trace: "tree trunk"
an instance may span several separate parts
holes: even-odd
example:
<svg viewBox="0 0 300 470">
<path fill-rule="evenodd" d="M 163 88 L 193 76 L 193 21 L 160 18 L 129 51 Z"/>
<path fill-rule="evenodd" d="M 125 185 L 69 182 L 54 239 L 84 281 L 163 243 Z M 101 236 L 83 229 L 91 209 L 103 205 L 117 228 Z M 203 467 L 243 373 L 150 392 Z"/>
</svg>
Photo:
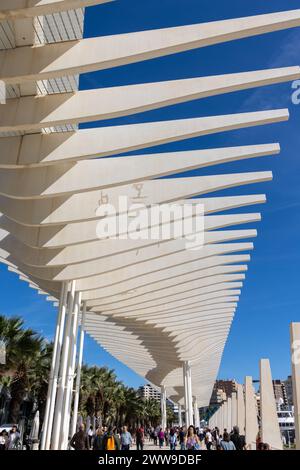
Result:
<svg viewBox="0 0 300 470">
<path fill-rule="evenodd" d="M 21 407 L 22 401 L 20 402 L 18 398 L 14 397 L 12 397 L 9 404 L 9 408 L 8 419 L 9 423 L 17 424 L 19 420 L 20 411 Z"/>
<path fill-rule="evenodd" d="M 20 414 L 21 405 L 22 405 L 26 392 L 26 390 L 24 378 L 20 378 L 12 382 L 10 389 L 11 398 L 9 406 L 8 420 L 11 423 L 17 424 L 19 420 Z"/>
</svg>

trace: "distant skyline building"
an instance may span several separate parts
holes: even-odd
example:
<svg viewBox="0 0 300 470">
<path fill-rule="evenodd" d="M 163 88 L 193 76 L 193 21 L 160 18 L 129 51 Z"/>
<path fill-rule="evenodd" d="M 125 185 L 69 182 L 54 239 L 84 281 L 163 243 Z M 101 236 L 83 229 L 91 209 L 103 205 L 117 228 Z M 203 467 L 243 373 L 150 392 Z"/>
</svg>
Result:
<svg viewBox="0 0 300 470">
<path fill-rule="evenodd" d="M 283 381 L 279 379 L 275 380 L 273 380 L 273 386 L 276 403 L 280 405 L 284 405 L 286 406 L 288 405 L 288 401 L 286 389 L 286 381 Z"/>
<path fill-rule="evenodd" d="M 287 380 L 284 381 L 287 398 L 288 404 L 290 406 L 294 405 L 293 394 L 292 376 L 290 374 L 287 379 Z"/>
<path fill-rule="evenodd" d="M 138 391 L 138 395 L 142 398 L 146 400 L 150 399 L 154 399 L 158 401 L 160 401 L 161 397 L 161 393 L 151 385 L 150 384 L 146 384 L 144 385 L 139 387 Z"/>
<path fill-rule="evenodd" d="M 210 406 L 211 405 L 221 404 L 224 400 L 225 401 L 227 397 L 231 397 L 233 392 L 237 392 L 237 382 L 233 379 L 229 380 L 216 380 L 216 381 L 214 385 L 212 394 L 210 402 Z"/>
</svg>

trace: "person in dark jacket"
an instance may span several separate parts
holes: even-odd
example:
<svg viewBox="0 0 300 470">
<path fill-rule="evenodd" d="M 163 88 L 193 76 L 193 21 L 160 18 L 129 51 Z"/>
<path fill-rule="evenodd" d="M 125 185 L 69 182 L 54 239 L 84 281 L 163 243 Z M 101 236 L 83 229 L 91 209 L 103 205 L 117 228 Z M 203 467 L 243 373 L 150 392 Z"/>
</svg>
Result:
<svg viewBox="0 0 300 470">
<path fill-rule="evenodd" d="M 73 449 L 78 450 L 90 450 L 88 435 L 86 434 L 84 425 L 83 424 L 79 426 L 79 431 L 75 433 L 70 442 L 70 445 Z"/>
<path fill-rule="evenodd" d="M 245 450 L 246 448 L 245 436 L 241 435 L 240 434 L 238 425 L 233 427 L 233 432 L 230 437 L 230 440 L 234 443 L 236 450 Z"/>
<path fill-rule="evenodd" d="M 93 450 L 97 450 L 98 451 L 100 450 L 104 450 L 104 441 L 105 435 L 101 428 L 99 427 L 96 432 L 96 435 L 93 442 Z"/>
</svg>

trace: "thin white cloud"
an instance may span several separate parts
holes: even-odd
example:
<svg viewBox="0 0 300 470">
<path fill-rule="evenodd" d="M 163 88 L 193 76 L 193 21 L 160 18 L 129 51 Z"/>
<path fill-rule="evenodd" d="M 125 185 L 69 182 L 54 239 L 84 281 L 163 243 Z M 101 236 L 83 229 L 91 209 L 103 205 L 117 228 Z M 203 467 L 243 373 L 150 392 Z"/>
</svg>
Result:
<svg viewBox="0 0 300 470">
<path fill-rule="evenodd" d="M 250 97 L 246 99 L 242 105 L 242 108 L 247 110 L 252 109 L 266 110 L 272 108 L 275 104 L 277 108 L 288 106 L 291 102 L 291 97 L 293 90 L 288 88 L 287 89 L 286 93 L 278 92 L 277 87 L 262 87 L 252 93 Z M 297 29 L 289 34 L 279 50 L 275 51 L 269 61 L 266 68 L 273 68 L 285 66 L 294 66 L 300 64 L 300 50 L 299 46 L 300 40 L 300 30 Z"/>
</svg>

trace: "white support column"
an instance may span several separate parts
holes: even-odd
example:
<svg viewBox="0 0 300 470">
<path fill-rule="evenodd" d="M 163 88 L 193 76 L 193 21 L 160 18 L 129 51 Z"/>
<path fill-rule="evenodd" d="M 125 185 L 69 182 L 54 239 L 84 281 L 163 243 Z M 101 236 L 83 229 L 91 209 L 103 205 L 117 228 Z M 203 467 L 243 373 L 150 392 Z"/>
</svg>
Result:
<svg viewBox="0 0 300 470">
<path fill-rule="evenodd" d="M 75 370 L 76 366 L 77 348 L 78 341 L 79 335 L 78 337 L 80 318 L 80 314 L 81 302 L 82 294 L 79 292 L 75 298 L 75 310 L 74 314 L 76 318 L 74 319 L 76 323 L 74 322 L 75 331 L 75 335 L 72 340 L 72 350 L 71 365 L 69 377 L 68 392 L 68 398 L 69 402 L 68 403 L 67 416 L 66 423 L 69 423 L 66 434 L 68 437 L 68 441 L 71 436 L 71 410 L 74 392 L 75 392 L 74 388 Z M 65 444 L 67 445 L 67 441 Z"/>
<path fill-rule="evenodd" d="M 187 361 L 186 364 L 187 384 L 187 389 L 188 409 L 188 426 L 192 425 L 193 423 L 193 406 L 192 387 L 192 381 L 191 370 L 191 366 L 189 361 Z"/>
<path fill-rule="evenodd" d="M 228 397 L 227 402 L 227 431 L 230 433 L 232 430 L 232 398 L 230 397 Z"/>
<path fill-rule="evenodd" d="M 51 450 L 59 450 L 60 432 L 62 420 L 62 411 L 64 399 L 65 384 L 67 372 L 68 360 L 68 356 L 70 344 L 70 340 L 72 324 L 74 298 L 75 294 L 76 280 L 71 282 L 70 290 L 68 293 L 67 318 L 64 333 L 63 339 L 63 343 L 59 375 L 57 391 L 57 396 L 55 406 L 55 410 L 52 435 L 51 446 Z"/>
<path fill-rule="evenodd" d="M 60 441 L 59 445 L 61 450 L 66 450 L 67 448 L 69 437 L 70 419 L 70 415 L 71 405 L 73 394 L 73 388 L 75 365 L 77 345 L 78 328 L 79 324 L 78 320 L 81 300 L 81 293 L 77 291 L 75 294 L 74 305 L 72 315 L 72 325 L 70 339 L 68 359 L 67 373 L 65 381 L 65 394 L 61 426 Z"/>
<path fill-rule="evenodd" d="M 235 426 L 237 426 L 237 394 L 236 392 L 232 392 L 231 403 L 232 410 L 231 417 L 231 422 L 232 428 Z"/>
<path fill-rule="evenodd" d="M 239 427 L 240 433 L 240 434 L 245 435 L 245 405 L 244 388 L 242 384 L 238 384 L 237 389 L 237 426 Z"/>
<path fill-rule="evenodd" d="M 220 406 L 218 410 L 217 428 L 218 428 L 220 432 L 222 428 L 222 406 Z"/>
<path fill-rule="evenodd" d="M 185 418 L 185 425 L 187 428 L 189 419 L 188 408 L 188 386 L 187 381 L 186 366 L 186 362 L 184 362 L 183 365 L 183 376 L 184 394 L 184 400 Z"/>
<path fill-rule="evenodd" d="M 228 431 L 229 433 L 228 428 L 228 401 L 226 400 L 223 404 L 224 409 L 223 412 L 223 425 L 222 434 L 226 428 L 227 433 Z"/>
<path fill-rule="evenodd" d="M 79 347 L 77 365 L 76 376 L 76 380 L 74 396 L 74 405 L 72 421 L 71 430 L 71 436 L 75 435 L 76 430 L 78 415 L 78 408 L 80 392 L 81 373 L 83 356 L 85 329 L 86 305 L 86 301 L 83 302 L 81 321 L 80 334 Z"/>
<path fill-rule="evenodd" d="M 220 419 L 220 433 L 223 434 L 224 428 L 224 422 L 225 424 L 224 418 L 224 414 L 225 410 L 224 401 L 221 406 Z"/>
<path fill-rule="evenodd" d="M 215 418 L 214 427 L 218 427 L 219 415 L 219 410 L 218 408 L 215 414 Z"/>
<path fill-rule="evenodd" d="M 290 328 L 291 353 L 292 365 L 292 373 L 293 395 L 294 410 L 295 424 L 295 431 L 296 449 L 300 451 L 300 323 L 298 322 L 296 323 L 291 323 Z"/>
<path fill-rule="evenodd" d="M 166 401 L 167 397 L 166 396 L 166 388 L 163 386 L 161 386 L 161 424 L 163 431 L 166 429 L 167 425 L 167 416 Z"/>
<path fill-rule="evenodd" d="M 64 327 L 66 311 L 66 307 L 68 287 L 68 282 L 62 283 L 59 307 L 58 311 L 52 358 L 51 367 L 50 371 L 46 405 L 41 440 L 41 450 L 49 450 L 50 442 L 53 420 L 53 414 L 54 410 L 57 386 L 58 375 L 60 360 Z"/>
<path fill-rule="evenodd" d="M 275 398 L 269 359 L 260 359 L 260 398 L 261 420 L 261 432 L 262 442 L 268 443 L 272 450 L 283 450 L 283 445 L 279 425 Z"/>
<path fill-rule="evenodd" d="M 211 424 L 211 426 L 209 427 L 214 428 L 216 425 L 216 417 L 217 419 L 216 414 L 217 413 L 216 411 L 212 417 Z"/>
<path fill-rule="evenodd" d="M 200 428 L 200 423 L 199 410 L 197 400 L 198 399 L 194 398 L 194 403 L 193 401 L 194 409 L 194 425 L 196 428 Z"/>
<path fill-rule="evenodd" d="M 182 427 L 182 408 L 181 404 L 178 404 L 178 423 L 179 427 Z"/>
<path fill-rule="evenodd" d="M 245 379 L 245 415 L 246 443 L 249 450 L 256 450 L 256 439 L 258 432 L 258 424 L 257 413 L 254 394 L 254 390 L 252 382 L 252 377 L 248 376 Z"/>
</svg>

